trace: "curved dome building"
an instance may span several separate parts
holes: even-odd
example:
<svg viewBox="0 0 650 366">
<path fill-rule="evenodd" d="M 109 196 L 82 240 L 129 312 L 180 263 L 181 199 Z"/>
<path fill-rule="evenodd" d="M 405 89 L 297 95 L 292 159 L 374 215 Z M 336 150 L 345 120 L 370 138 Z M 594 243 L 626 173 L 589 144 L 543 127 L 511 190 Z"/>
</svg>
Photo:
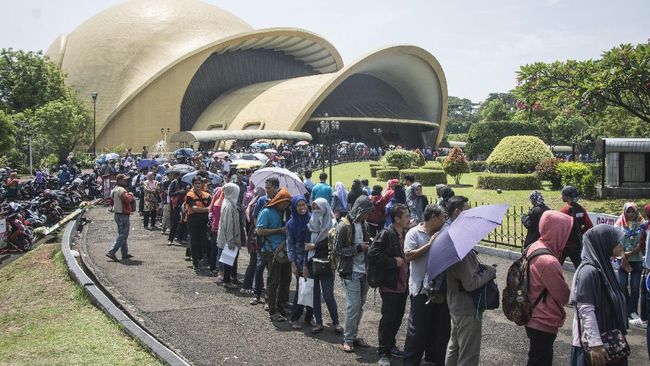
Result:
<svg viewBox="0 0 650 366">
<path fill-rule="evenodd" d="M 154 143 L 162 138 L 161 129 L 173 133 L 182 131 L 237 130 L 281 130 L 310 132 L 318 142 L 317 123 L 322 120 L 337 120 L 342 123 L 339 138 L 374 143 L 378 140 L 372 133 L 373 127 L 381 127 L 383 143 L 414 147 L 439 145 L 444 130 L 447 105 L 447 87 L 443 70 L 435 58 L 423 49 L 408 45 L 388 47 L 369 54 L 345 67 L 339 54 L 332 44 L 314 33 L 294 28 L 276 28 L 256 30 L 239 18 L 217 7 L 194 0 L 132 0 L 105 10 L 86 21 L 69 34 L 60 36 L 45 53 L 67 73 L 67 81 L 89 104 L 91 92 L 96 92 L 96 143 L 98 147 L 122 144 L 136 148 Z"/>
</svg>

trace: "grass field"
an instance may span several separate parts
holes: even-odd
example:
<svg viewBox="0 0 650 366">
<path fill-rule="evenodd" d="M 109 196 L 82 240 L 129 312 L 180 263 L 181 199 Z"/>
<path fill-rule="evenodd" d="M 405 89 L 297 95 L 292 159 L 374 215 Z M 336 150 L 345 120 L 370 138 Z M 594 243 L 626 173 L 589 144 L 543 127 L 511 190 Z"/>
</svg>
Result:
<svg viewBox="0 0 650 366">
<path fill-rule="evenodd" d="M 0 364 L 5 365 L 161 365 L 159 361 L 145 350 L 141 345 L 123 333 L 118 325 L 90 303 L 83 290 L 69 279 L 61 254 L 56 245 L 42 245 L 0 270 Z"/>
<path fill-rule="evenodd" d="M 448 176 L 448 181 L 456 194 L 468 197 L 471 202 L 475 202 L 488 204 L 507 203 L 513 206 L 530 207 L 528 197 L 531 191 L 504 191 L 500 194 L 493 190 L 484 190 L 475 188 L 479 173 L 472 173 L 463 175 L 460 186 L 454 186 L 452 177 Z M 351 186 L 352 180 L 356 178 L 360 179 L 365 178 L 369 179 L 370 185 L 379 184 L 385 187 L 385 182 L 379 182 L 370 176 L 369 162 L 357 162 L 338 165 L 333 168 L 333 183 L 341 180 L 347 187 Z M 592 200 L 582 199 L 580 202 L 588 211 L 606 213 L 617 215 L 621 213 L 625 199 L 599 200 Z M 558 209 L 562 207 L 561 195 L 559 190 L 551 190 L 550 185 L 545 184 L 542 190 L 547 205 L 553 209 Z M 425 194 L 430 198 L 437 198 L 434 187 L 424 187 Z M 650 202 L 650 198 L 635 200 L 640 207 Z M 320 170 L 314 173 L 315 181 Z"/>
</svg>

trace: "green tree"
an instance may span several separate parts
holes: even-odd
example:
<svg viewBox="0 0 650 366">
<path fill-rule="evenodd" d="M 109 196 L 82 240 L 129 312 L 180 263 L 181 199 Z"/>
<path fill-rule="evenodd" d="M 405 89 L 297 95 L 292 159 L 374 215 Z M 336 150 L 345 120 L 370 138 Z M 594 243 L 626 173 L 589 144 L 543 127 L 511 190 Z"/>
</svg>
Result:
<svg viewBox="0 0 650 366">
<path fill-rule="evenodd" d="M 13 144 L 15 129 L 13 124 L 9 116 L 4 112 L 0 109 L 0 153 L 6 154 L 10 151 Z"/>
<path fill-rule="evenodd" d="M 507 121 L 511 120 L 514 113 L 514 111 L 509 109 L 507 105 L 502 100 L 496 99 L 484 102 L 479 109 L 480 121 Z"/>
<path fill-rule="evenodd" d="M 472 124 L 478 121 L 478 116 L 476 112 L 476 103 L 473 103 L 470 99 L 457 97 L 453 96 L 449 96 L 448 100 L 447 118 L 446 133 L 467 133 Z"/>
<path fill-rule="evenodd" d="M 34 109 L 46 103 L 60 98 L 65 92 L 64 76 L 59 68 L 44 57 L 41 51 L 37 52 L 16 50 L 10 48 L 0 50 L 0 109 L 11 114 L 28 109 Z"/>
<path fill-rule="evenodd" d="M 549 63 L 539 62 L 522 66 L 518 72 L 518 84 L 514 91 L 518 99 L 517 108 L 532 111 L 538 109 L 540 104 L 551 104 L 561 108 L 571 107 L 585 114 L 601 112 L 608 107 L 622 108 L 630 114 L 645 122 L 650 122 L 650 43 L 636 45 L 624 44 L 603 53 L 601 59 L 581 61 L 572 60 Z"/>
<path fill-rule="evenodd" d="M 73 90 L 66 86 L 64 82 L 65 77 L 59 68 L 48 60 L 41 52 L 30 52 L 1 49 L 0 57 L 0 149 L 8 156 L 12 166 L 20 169 L 26 167 L 28 146 L 31 136 L 34 162 L 53 154 L 62 159 L 71 151 L 90 140 L 92 124 L 86 109 L 76 96 Z M 4 128 L 2 124 L 8 124 L 9 128 Z"/>
<path fill-rule="evenodd" d="M 442 166 L 446 174 L 452 176 L 456 185 L 460 184 L 460 181 L 463 174 L 470 172 L 469 164 L 461 148 L 457 147 L 454 147 L 449 154 L 445 159 L 442 164 Z"/>
</svg>

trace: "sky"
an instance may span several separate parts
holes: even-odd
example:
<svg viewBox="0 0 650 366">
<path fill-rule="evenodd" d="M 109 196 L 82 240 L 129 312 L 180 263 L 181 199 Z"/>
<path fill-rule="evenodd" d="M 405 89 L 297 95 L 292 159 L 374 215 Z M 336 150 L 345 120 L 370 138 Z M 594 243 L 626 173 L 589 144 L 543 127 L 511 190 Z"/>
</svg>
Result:
<svg viewBox="0 0 650 366">
<path fill-rule="evenodd" d="M 332 43 L 342 55 L 345 65 L 371 52 L 388 45 L 409 44 L 422 47 L 435 56 L 442 66 L 447 80 L 449 94 L 470 99 L 475 102 L 483 101 L 491 92 L 506 92 L 515 87 L 516 72 L 521 65 L 540 61 L 547 62 L 558 60 L 599 58 L 601 53 L 623 43 L 646 43 L 650 37 L 650 0 L 500 0 L 496 1 L 384 0 L 332 0 L 328 1 L 262 0 L 203 0 L 235 14 L 254 28 L 289 27 L 302 28 L 319 34 Z M 58 35 L 70 32 L 91 16 L 124 0 L 0 0 L 0 47 L 27 50 L 46 50 Z"/>
</svg>

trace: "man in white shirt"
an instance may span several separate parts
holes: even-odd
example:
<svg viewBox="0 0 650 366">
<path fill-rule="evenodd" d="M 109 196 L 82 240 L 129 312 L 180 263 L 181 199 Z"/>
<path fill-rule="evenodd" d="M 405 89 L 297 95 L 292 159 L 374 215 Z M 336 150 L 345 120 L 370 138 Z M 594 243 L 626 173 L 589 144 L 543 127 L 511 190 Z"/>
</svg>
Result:
<svg viewBox="0 0 650 366">
<path fill-rule="evenodd" d="M 410 265 L 409 290 L 411 303 L 404 352 L 403 366 L 419 365 L 424 354 L 425 362 L 439 365 L 443 365 L 445 361 L 446 350 L 451 328 L 449 310 L 445 299 L 439 297 L 429 298 L 429 294 L 426 288 L 425 277 L 427 270 L 429 249 L 445 223 L 445 210 L 437 204 L 429 204 L 424 210 L 422 223 L 410 229 L 405 236 L 404 245 L 405 256 Z"/>
</svg>

